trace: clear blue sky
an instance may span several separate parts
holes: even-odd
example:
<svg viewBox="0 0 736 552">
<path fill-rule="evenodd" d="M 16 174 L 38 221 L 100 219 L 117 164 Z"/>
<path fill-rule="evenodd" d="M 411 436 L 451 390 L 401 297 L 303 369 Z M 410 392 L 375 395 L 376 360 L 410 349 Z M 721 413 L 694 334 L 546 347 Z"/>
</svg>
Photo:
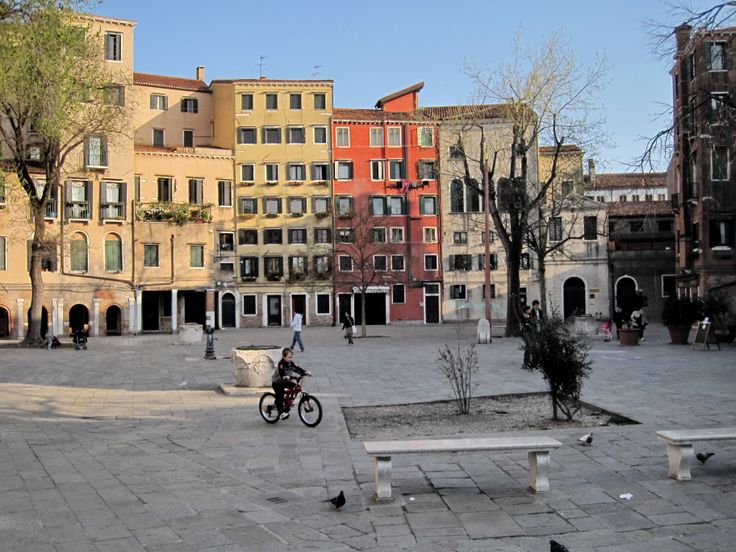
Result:
<svg viewBox="0 0 736 552">
<path fill-rule="evenodd" d="M 257 78 L 259 57 L 266 56 L 263 74 L 271 78 L 310 79 L 319 64 L 318 77 L 335 80 L 335 106 L 372 108 L 378 98 L 419 81 L 426 82 L 419 99 L 423 106 L 469 102 L 472 85 L 462 71 L 466 58 L 478 65 L 495 66 L 510 58 L 509 44 L 518 31 L 533 48 L 558 29 L 563 31 L 583 64 L 590 65 L 598 52 L 608 57 L 610 83 L 600 101 L 607 114 L 607 129 L 616 145 L 598 160 L 599 171 L 617 172 L 629 170 L 624 164 L 639 154 L 645 145 L 640 136 L 650 136 L 667 123 L 652 121 L 672 101 L 668 61 L 657 60 L 650 52 L 645 20 L 672 21 L 663 0 L 529 0 L 512 2 L 492 0 L 338 0 L 303 1 L 299 0 L 103 0 L 93 13 L 138 21 L 135 37 L 135 71 L 193 78 L 196 65 L 206 66 L 206 81 L 218 78 Z"/>
</svg>

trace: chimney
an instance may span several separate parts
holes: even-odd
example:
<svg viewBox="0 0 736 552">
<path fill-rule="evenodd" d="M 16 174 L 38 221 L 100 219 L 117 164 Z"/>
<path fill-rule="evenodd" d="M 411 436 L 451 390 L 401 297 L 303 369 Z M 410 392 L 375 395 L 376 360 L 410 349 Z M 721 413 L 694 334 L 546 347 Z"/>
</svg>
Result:
<svg viewBox="0 0 736 552">
<path fill-rule="evenodd" d="M 196 69 L 196 80 L 204 81 L 205 79 L 205 67 L 203 66 L 197 66 Z"/>
<path fill-rule="evenodd" d="M 676 39 L 676 54 L 682 52 L 689 42 L 692 29 L 692 26 L 687 24 L 683 24 L 675 28 L 674 32 Z"/>
<path fill-rule="evenodd" d="M 595 182 L 595 160 L 589 157 L 588 162 L 588 174 L 589 182 L 591 183 Z"/>
</svg>

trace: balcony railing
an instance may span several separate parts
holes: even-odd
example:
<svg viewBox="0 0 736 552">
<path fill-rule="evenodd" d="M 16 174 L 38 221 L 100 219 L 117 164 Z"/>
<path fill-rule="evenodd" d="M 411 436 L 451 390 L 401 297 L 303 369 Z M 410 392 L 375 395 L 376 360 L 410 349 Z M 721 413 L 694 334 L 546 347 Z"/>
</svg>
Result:
<svg viewBox="0 0 736 552">
<path fill-rule="evenodd" d="M 210 222 L 212 218 L 211 212 L 212 204 L 197 204 L 166 202 L 156 202 L 154 203 L 141 203 L 136 206 L 136 219 L 141 221 L 152 222 L 166 222 L 170 224 L 176 224 L 180 225 L 193 222 Z"/>
<path fill-rule="evenodd" d="M 125 220 L 125 204 L 122 202 L 109 202 L 107 203 L 102 203 L 100 206 L 100 218 L 103 220 Z"/>
<path fill-rule="evenodd" d="M 70 202 L 66 202 L 65 206 L 66 218 L 69 219 L 79 219 L 90 220 L 90 215 L 89 202 L 85 201 L 74 201 Z"/>
</svg>

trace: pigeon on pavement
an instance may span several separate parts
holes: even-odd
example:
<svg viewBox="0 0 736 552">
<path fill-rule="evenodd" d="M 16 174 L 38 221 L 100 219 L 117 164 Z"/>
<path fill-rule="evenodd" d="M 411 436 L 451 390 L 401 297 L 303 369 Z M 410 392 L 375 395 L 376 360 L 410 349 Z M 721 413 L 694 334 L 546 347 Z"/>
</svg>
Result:
<svg viewBox="0 0 736 552">
<path fill-rule="evenodd" d="M 570 552 L 567 547 L 554 540 L 550 540 L 550 552 Z"/>
<path fill-rule="evenodd" d="M 593 433 L 591 432 L 589 433 L 584 435 L 578 438 L 577 440 L 580 444 L 587 445 L 591 445 L 593 440 Z"/>
<path fill-rule="evenodd" d="M 706 453 L 697 453 L 695 458 L 703 464 L 711 457 L 716 453 L 710 452 Z"/>
<path fill-rule="evenodd" d="M 330 503 L 337 509 L 338 509 L 343 506 L 346 502 L 346 500 L 343 492 L 342 489 L 338 495 L 332 498 L 325 500 L 325 502 L 329 502 Z"/>
</svg>

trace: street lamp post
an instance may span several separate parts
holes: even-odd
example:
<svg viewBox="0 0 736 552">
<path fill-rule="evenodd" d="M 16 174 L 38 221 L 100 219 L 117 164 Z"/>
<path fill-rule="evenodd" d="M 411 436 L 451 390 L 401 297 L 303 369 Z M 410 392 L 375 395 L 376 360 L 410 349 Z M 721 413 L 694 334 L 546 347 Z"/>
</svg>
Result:
<svg viewBox="0 0 736 552">
<path fill-rule="evenodd" d="M 490 222 L 489 218 L 490 208 L 490 195 L 487 160 L 485 160 L 483 166 L 484 207 L 484 237 L 485 249 L 484 266 L 485 280 L 484 284 L 485 294 L 485 316 L 488 321 L 488 343 L 492 343 L 492 315 L 491 300 L 490 255 Z"/>
</svg>

